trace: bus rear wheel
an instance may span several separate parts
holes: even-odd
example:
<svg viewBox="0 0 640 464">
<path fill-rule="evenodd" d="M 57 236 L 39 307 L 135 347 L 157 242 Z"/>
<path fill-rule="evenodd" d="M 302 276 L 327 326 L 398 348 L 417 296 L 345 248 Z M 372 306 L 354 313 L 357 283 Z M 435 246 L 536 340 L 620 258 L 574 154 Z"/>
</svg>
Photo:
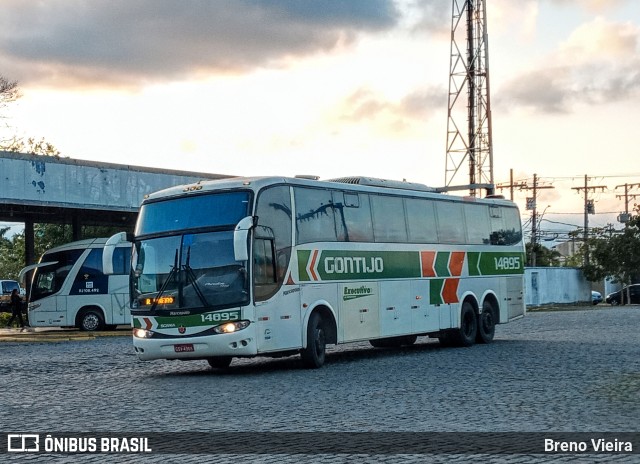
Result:
<svg viewBox="0 0 640 464">
<path fill-rule="evenodd" d="M 322 367 L 325 361 L 326 353 L 326 330 L 324 326 L 322 318 L 318 311 L 311 314 L 307 328 L 307 346 L 300 352 L 304 366 L 308 368 L 318 368 Z"/>
<path fill-rule="evenodd" d="M 485 302 L 483 305 L 483 310 L 478 319 L 478 327 L 476 339 L 477 342 L 486 344 L 492 342 L 495 334 L 495 330 L 496 322 L 494 309 L 491 303 Z"/>
<path fill-rule="evenodd" d="M 104 320 L 101 311 L 94 309 L 88 309 L 83 312 L 80 316 L 78 328 L 83 331 L 98 331 L 104 329 Z"/>
<path fill-rule="evenodd" d="M 454 346 L 467 347 L 472 346 L 475 342 L 478 328 L 477 323 L 477 319 L 475 311 L 473 307 L 470 303 L 465 301 L 462 306 L 460 316 L 460 328 L 448 333 Z"/>
<path fill-rule="evenodd" d="M 222 369 L 227 368 L 229 367 L 232 361 L 232 357 L 230 356 L 219 356 L 217 357 L 211 357 L 207 358 L 207 361 L 211 368 Z"/>
</svg>

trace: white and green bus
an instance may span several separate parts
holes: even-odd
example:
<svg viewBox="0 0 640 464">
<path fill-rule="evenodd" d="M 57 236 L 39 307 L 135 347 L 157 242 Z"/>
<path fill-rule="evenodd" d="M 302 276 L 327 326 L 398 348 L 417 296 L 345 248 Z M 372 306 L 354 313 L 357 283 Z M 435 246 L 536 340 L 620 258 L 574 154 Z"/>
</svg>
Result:
<svg viewBox="0 0 640 464">
<path fill-rule="evenodd" d="M 134 236 L 130 290 L 134 348 L 140 359 L 207 360 L 212 367 L 228 367 L 233 357 L 280 356 L 299 353 L 305 366 L 316 368 L 324 364 L 327 345 L 368 340 L 375 348 L 414 344 L 418 336 L 437 337 L 442 344 L 464 346 L 493 341 L 495 326 L 525 315 L 523 294 L 524 250 L 519 212 L 515 204 L 500 198 L 480 199 L 442 195 L 420 184 L 364 178 L 352 178 L 321 181 L 304 178 L 267 178 L 229 178 L 172 188 L 149 195 L 143 200 Z M 127 238 L 124 233 L 112 236 L 104 251 L 104 269 L 112 262 L 109 250 Z"/>
</svg>

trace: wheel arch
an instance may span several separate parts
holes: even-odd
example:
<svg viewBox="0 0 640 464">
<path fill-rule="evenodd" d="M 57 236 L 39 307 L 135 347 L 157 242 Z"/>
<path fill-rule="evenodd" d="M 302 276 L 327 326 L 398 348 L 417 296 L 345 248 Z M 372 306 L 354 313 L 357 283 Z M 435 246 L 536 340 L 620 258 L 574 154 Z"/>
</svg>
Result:
<svg viewBox="0 0 640 464">
<path fill-rule="evenodd" d="M 484 295 L 483 299 L 483 303 L 480 309 L 481 311 L 485 303 L 489 303 L 492 307 L 495 314 L 494 315 L 498 321 L 500 318 L 500 310 L 501 312 L 499 301 L 497 295 L 493 291 L 489 291 Z"/>
<path fill-rule="evenodd" d="M 458 321 L 460 324 L 460 315 L 462 311 L 462 307 L 464 303 L 470 303 L 473 308 L 477 316 L 481 311 L 480 307 L 479 302 L 475 294 L 471 292 L 467 292 L 469 293 L 464 294 L 460 301 L 458 315 Z"/>
<path fill-rule="evenodd" d="M 317 311 L 322 317 L 323 322 L 325 326 L 325 330 L 328 344 L 337 344 L 337 326 L 336 317 L 333 308 L 325 301 L 318 302 L 306 312 L 304 323 L 302 326 L 302 342 L 303 347 L 307 347 L 307 329 L 311 315 Z"/>
</svg>

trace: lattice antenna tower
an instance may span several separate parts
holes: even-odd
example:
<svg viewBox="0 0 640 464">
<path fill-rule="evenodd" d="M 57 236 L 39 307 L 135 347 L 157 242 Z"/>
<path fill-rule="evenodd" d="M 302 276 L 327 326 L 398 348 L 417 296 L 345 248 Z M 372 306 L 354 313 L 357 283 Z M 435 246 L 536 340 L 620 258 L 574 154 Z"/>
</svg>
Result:
<svg viewBox="0 0 640 464">
<path fill-rule="evenodd" d="M 472 196 L 479 195 L 478 190 L 486 189 L 488 194 L 492 194 L 494 190 L 493 160 L 489 82 L 488 42 L 486 14 L 486 0 L 453 0 L 452 15 L 449 88 L 445 178 L 445 190 L 455 190 L 455 183 L 466 184 L 462 175 L 468 173 L 468 187 Z"/>
</svg>

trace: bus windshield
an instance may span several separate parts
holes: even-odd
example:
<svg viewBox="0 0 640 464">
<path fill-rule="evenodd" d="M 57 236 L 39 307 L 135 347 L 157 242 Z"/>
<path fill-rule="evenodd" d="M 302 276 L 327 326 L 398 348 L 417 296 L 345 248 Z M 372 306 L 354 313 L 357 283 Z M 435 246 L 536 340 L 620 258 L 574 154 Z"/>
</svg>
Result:
<svg viewBox="0 0 640 464">
<path fill-rule="evenodd" d="M 134 248 L 132 281 L 133 295 L 132 308 L 140 310 L 178 310 L 203 311 L 247 304 L 249 294 L 245 268 L 242 262 L 234 261 L 233 230 L 188 234 L 183 234 L 137 241 Z"/>
<path fill-rule="evenodd" d="M 69 272 L 84 250 L 80 249 L 71 250 L 52 253 L 45 253 L 39 261 L 44 264 L 37 266 L 32 282 L 30 297 L 30 301 L 35 301 L 56 293 L 60 291 Z"/>
</svg>

